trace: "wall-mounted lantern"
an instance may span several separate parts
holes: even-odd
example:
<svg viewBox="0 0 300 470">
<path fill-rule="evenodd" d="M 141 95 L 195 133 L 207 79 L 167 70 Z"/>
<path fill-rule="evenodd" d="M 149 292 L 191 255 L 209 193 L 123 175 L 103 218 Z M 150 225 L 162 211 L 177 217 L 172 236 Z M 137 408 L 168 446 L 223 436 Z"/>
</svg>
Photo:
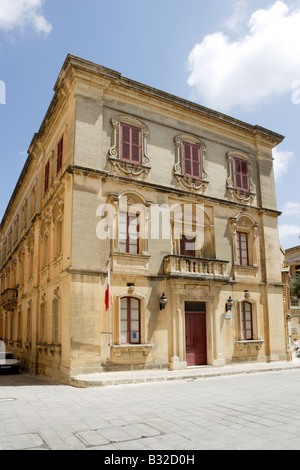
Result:
<svg viewBox="0 0 300 470">
<path fill-rule="evenodd" d="M 166 309 L 165 308 L 167 304 L 168 300 L 164 293 L 163 293 L 161 297 L 159 302 L 160 304 L 160 310 Z"/>
<path fill-rule="evenodd" d="M 234 302 L 231 297 L 230 295 L 225 305 L 226 311 L 226 312 L 231 311 L 232 308 L 234 304 Z"/>
</svg>

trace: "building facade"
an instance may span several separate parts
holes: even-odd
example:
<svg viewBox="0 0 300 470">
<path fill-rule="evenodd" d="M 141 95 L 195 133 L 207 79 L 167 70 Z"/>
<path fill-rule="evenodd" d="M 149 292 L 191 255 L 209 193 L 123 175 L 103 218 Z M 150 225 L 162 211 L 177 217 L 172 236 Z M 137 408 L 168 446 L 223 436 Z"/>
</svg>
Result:
<svg viewBox="0 0 300 470">
<path fill-rule="evenodd" d="M 300 340 L 300 301 L 299 297 L 289 296 L 288 327 L 288 332 L 289 344 L 292 345 L 293 341 L 296 339 Z M 288 282 L 295 277 L 300 275 L 300 246 L 298 245 L 285 250 L 285 260 L 288 272 Z"/>
<path fill-rule="evenodd" d="M 29 147 L 28 158 L 3 218 L 0 230 L 1 272 L 1 301 L 0 336 L 22 359 L 23 366 L 31 372 L 45 374 L 66 382 L 78 374 L 116 370 L 155 368 L 177 369 L 197 365 L 219 366 L 242 361 L 275 361 L 287 359 L 286 320 L 284 313 L 278 222 L 273 172 L 272 149 L 283 140 L 282 136 L 261 127 L 251 125 L 126 78 L 117 72 L 69 55 L 64 64 L 54 88 L 54 96 L 41 126 Z"/>
</svg>

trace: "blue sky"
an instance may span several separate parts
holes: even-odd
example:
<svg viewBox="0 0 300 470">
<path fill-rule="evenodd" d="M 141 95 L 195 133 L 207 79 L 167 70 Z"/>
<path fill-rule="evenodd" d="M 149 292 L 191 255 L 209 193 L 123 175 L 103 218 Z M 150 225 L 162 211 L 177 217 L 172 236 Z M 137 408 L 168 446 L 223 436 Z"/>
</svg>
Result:
<svg viewBox="0 0 300 470">
<path fill-rule="evenodd" d="M 284 249 L 300 244 L 300 199 L 299 195 L 300 149 L 299 137 L 300 121 L 300 1 L 283 0 L 212 0 L 208 2 L 200 0 L 84 0 L 0 0 L 0 169 L 0 220 L 3 215 L 26 159 L 27 151 L 33 136 L 38 130 L 52 98 L 54 84 L 67 54 L 71 53 L 118 71 L 125 76 L 181 97 L 192 100 L 250 123 L 257 124 L 286 136 L 274 154 L 278 209 L 284 213 L 280 218 L 280 239 Z"/>
</svg>

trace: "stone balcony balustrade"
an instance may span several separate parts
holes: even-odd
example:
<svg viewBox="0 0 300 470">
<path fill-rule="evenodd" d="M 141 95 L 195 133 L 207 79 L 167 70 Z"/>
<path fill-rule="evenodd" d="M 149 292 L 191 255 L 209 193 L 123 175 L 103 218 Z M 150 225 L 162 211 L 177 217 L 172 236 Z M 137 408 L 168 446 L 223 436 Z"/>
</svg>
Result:
<svg viewBox="0 0 300 470">
<path fill-rule="evenodd" d="M 227 268 L 229 261 L 223 260 L 201 258 L 178 255 L 169 255 L 164 258 L 164 273 L 169 277 L 183 277 L 200 278 L 222 280 L 229 280 L 229 276 L 227 274 Z"/>
</svg>

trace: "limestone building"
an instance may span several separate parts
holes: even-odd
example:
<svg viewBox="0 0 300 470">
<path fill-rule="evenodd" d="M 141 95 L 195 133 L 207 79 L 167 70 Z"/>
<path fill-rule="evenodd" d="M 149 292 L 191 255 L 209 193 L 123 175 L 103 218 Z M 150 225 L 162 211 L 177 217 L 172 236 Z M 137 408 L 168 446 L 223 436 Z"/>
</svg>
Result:
<svg viewBox="0 0 300 470">
<path fill-rule="evenodd" d="M 298 245 L 285 250 L 285 258 L 287 263 L 290 267 L 290 273 L 291 277 L 296 277 L 294 276 L 300 275 L 300 246 Z"/>
<path fill-rule="evenodd" d="M 45 374 L 66 382 L 77 374 L 136 368 L 184 368 L 195 365 L 218 366 L 241 361 L 274 361 L 287 359 L 278 222 L 273 173 L 272 149 L 283 140 L 282 136 L 259 126 L 254 126 L 126 78 L 117 72 L 70 55 L 66 59 L 54 88 L 54 96 L 44 119 L 29 148 L 27 160 L 3 218 L 0 229 L 1 299 L 0 336 L 9 348 L 22 358 L 23 366 L 31 372 Z"/>
<path fill-rule="evenodd" d="M 300 299 L 293 296 L 289 296 L 288 327 L 288 332 L 289 344 L 292 345 L 293 341 L 296 339 L 300 340 Z M 285 262 L 288 267 L 289 275 L 289 280 L 296 277 L 300 275 L 300 246 L 298 245 L 285 250 Z"/>
</svg>

